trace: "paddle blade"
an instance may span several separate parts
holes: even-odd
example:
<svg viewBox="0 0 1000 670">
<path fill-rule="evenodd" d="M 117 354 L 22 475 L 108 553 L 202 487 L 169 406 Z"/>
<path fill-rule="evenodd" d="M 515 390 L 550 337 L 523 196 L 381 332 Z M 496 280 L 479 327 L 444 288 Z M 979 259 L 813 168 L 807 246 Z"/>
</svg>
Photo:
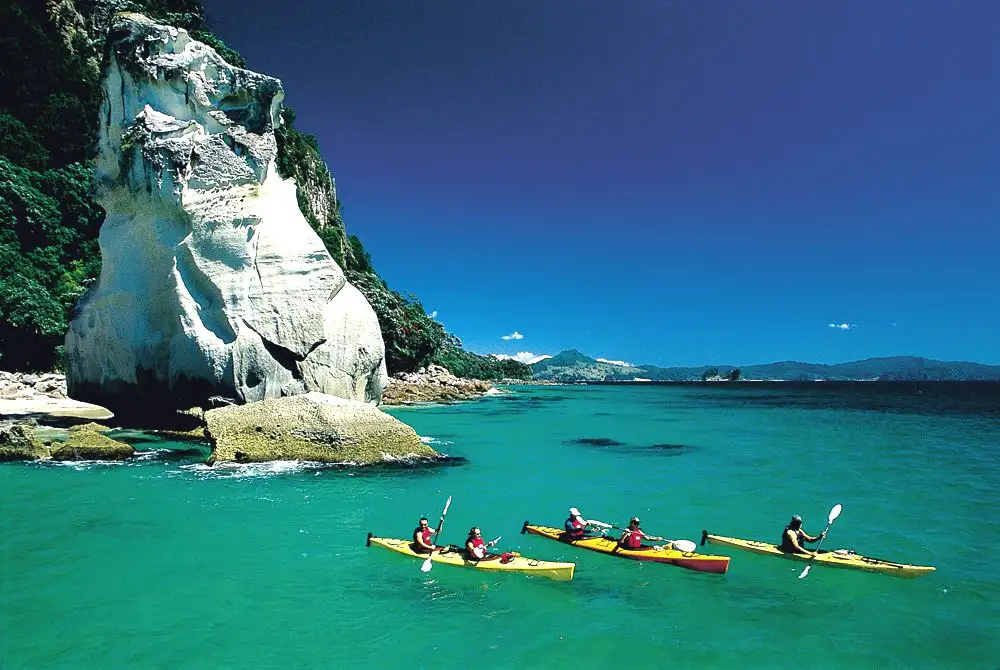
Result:
<svg viewBox="0 0 1000 670">
<path fill-rule="evenodd" d="M 425 573 L 429 572 L 432 568 L 432 561 L 430 556 L 421 564 L 420 570 Z"/>
<path fill-rule="evenodd" d="M 691 541 L 681 539 L 683 540 L 675 540 L 671 541 L 671 545 L 674 549 L 682 552 L 691 553 L 695 552 L 697 547 L 695 543 Z"/>
<path fill-rule="evenodd" d="M 801 579 L 805 578 L 808 574 L 811 568 L 811 563 L 807 565 L 799 576 L 798 578 Z"/>
<path fill-rule="evenodd" d="M 842 504 L 836 504 L 831 510 L 828 519 L 828 523 L 831 524 L 838 518 L 842 511 Z"/>
<path fill-rule="evenodd" d="M 608 529 L 613 528 L 612 524 L 608 524 L 608 523 L 596 520 L 588 520 L 586 524 Z"/>
<path fill-rule="evenodd" d="M 446 504 L 443 511 L 442 516 L 445 516 L 447 513 L 449 508 L 452 501 L 452 496 L 449 495 L 448 500 L 447 498 Z"/>
</svg>

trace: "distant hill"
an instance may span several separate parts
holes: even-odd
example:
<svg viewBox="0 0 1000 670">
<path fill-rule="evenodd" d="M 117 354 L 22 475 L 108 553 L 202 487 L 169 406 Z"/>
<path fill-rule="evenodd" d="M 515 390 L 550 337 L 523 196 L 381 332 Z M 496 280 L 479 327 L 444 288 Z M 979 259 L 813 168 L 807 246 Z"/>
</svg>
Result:
<svg viewBox="0 0 1000 670">
<path fill-rule="evenodd" d="M 707 370 L 717 369 L 723 377 L 738 367 L 744 379 L 801 381 L 818 380 L 868 380 L 897 381 L 912 380 L 943 381 L 1000 380 L 1000 367 L 970 362 L 946 362 L 917 357 L 906 356 L 868 359 L 831 365 L 789 361 L 747 366 L 719 365 L 691 367 L 661 367 L 649 365 L 618 365 L 599 361 L 576 350 L 567 350 L 530 366 L 535 379 L 564 382 L 631 381 L 635 380 L 666 381 L 698 381 Z"/>
</svg>

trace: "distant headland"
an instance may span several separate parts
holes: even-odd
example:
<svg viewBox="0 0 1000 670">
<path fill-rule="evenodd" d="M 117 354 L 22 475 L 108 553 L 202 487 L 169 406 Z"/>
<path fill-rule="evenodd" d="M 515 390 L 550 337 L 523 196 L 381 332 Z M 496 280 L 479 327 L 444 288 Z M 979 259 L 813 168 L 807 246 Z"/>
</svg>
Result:
<svg viewBox="0 0 1000 670">
<path fill-rule="evenodd" d="M 873 358 L 836 364 L 824 364 L 790 361 L 745 366 L 723 365 L 709 365 L 693 367 L 660 367 L 652 365 L 634 365 L 601 361 L 572 349 L 536 362 L 530 366 L 535 380 L 561 382 L 611 382 L 768 381 L 1000 381 L 1000 367 L 971 362 L 947 362 L 912 356 Z"/>
</svg>

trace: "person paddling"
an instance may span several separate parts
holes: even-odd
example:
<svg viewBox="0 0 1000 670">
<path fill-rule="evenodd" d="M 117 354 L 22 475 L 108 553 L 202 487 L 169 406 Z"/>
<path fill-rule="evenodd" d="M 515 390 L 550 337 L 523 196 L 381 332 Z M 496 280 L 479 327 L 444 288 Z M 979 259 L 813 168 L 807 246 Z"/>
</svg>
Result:
<svg viewBox="0 0 1000 670">
<path fill-rule="evenodd" d="M 476 561 L 495 558 L 499 558 L 499 556 L 488 555 L 487 550 L 495 543 L 492 541 L 488 543 L 483 540 L 480 528 L 476 527 L 471 527 L 465 546 L 466 553 L 469 559 Z"/>
<path fill-rule="evenodd" d="M 652 549 L 652 547 L 643 545 L 641 540 L 646 539 L 653 541 L 663 541 L 663 538 L 655 536 L 650 536 L 643 532 L 640 527 L 640 519 L 637 517 L 632 517 L 629 522 L 628 527 L 622 534 L 618 542 L 620 548 L 632 550 L 645 550 Z"/>
<path fill-rule="evenodd" d="M 431 535 L 437 532 L 430 528 L 428 519 L 425 517 L 420 518 L 418 527 L 413 531 L 413 541 L 414 549 L 417 553 L 426 554 L 432 553 L 437 547 L 431 540 Z"/>
<path fill-rule="evenodd" d="M 575 540 L 583 539 L 586 535 L 586 530 L 589 523 L 582 516 L 579 510 L 574 507 L 569 507 L 569 516 L 564 524 L 566 539 Z"/>
<path fill-rule="evenodd" d="M 802 530 L 802 518 L 798 515 L 794 515 L 789 523 L 785 526 L 782 536 L 780 547 L 781 551 L 788 553 L 798 553 L 816 557 L 816 552 L 811 551 L 804 547 L 804 543 L 814 543 L 819 541 L 825 537 L 825 531 L 817 536 L 810 536 Z"/>
</svg>

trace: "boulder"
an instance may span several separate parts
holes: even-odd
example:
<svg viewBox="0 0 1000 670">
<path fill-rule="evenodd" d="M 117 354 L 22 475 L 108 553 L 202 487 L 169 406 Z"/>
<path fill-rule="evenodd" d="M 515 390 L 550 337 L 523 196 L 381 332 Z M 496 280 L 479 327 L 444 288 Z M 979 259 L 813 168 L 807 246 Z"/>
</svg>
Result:
<svg viewBox="0 0 1000 670">
<path fill-rule="evenodd" d="M 0 427 L 0 461 L 36 460 L 48 457 L 49 453 L 41 442 L 35 437 L 33 424 L 27 423 L 1 422 Z"/>
<path fill-rule="evenodd" d="M 414 457 L 437 457 L 437 453 L 421 441 L 412 428 L 368 404 L 314 392 L 308 394 L 210 410 L 205 413 L 206 433 L 213 446 L 211 461 L 257 462 L 279 460 L 297 460 L 342 463 L 369 464 Z"/>
<path fill-rule="evenodd" d="M 89 424 L 71 428 L 66 443 L 54 442 L 51 446 L 51 456 L 53 460 L 67 461 L 84 460 L 124 460 L 134 455 L 135 451 L 132 446 L 112 439 L 88 427 L 97 424 Z"/>
<path fill-rule="evenodd" d="M 229 65 L 210 47 L 191 38 L 185 30 L 158 24 L 138 14 L 117 14 L 109 32 L 95 176 L 96 197 L 107 213 L 99 238 L 103 264 L 99 280 L 78 305 L 66 336 L 68 395 L 108 407 L 118 414 L 140 415 L 215 404 L 213 396 L 239 404 L 315 391 L 377 404 L 387 379 L 383 343 L 376 315 L 362 295 L 348 282 L 298 208 L 295 183 L 277 174 L 275 129 L 284 93 L 279 80 Z"/>
<path fill-rule="evenodd" d="M 74 427 L 73 430 L 84 430 L 103 434 L 104 433 L 110 432 L 114 429 L 91 421 Z"/>
</svg>

